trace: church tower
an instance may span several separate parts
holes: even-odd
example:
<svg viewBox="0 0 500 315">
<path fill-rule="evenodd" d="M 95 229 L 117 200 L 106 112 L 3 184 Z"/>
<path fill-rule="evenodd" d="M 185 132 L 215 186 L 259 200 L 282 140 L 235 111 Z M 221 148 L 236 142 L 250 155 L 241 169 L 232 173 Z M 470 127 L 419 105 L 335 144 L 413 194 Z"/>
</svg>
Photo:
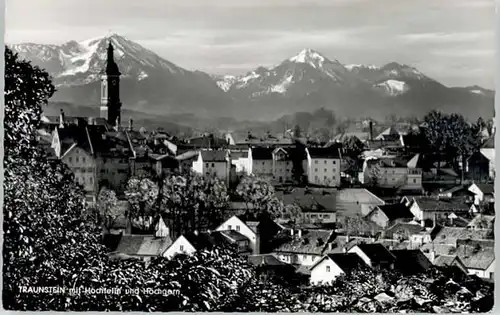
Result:
<svg viewBox="0 0 500 315">
<path fill-rule="evenodd" d="M 121 115 L 120 86 L 120 73 L 117 65 L 114 59 L 114 49 L 110 41 L 107 51 L 107 56 L 106 67 L 102 73 L 101 78 L 101 94 L 100 117 L 106 119 L 109 124 L 116 127 L 120 125 Z"/>
</svg>

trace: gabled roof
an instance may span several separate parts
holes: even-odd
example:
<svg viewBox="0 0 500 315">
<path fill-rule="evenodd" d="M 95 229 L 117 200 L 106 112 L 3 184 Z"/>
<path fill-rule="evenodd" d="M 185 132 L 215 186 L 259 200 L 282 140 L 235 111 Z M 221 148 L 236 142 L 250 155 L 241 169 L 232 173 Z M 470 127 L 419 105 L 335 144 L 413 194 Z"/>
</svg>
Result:
<svg viewBox="0 0 500 315">
<path fill-rule="evenodd" d="M 394 261 L 397 259 L 396 258 L 386 247 L 381 244 L 377 243 L 372 243 L 370 244 L 364 243 L 356 245 L 371 261 L 376 263 L 383 262 L 387 262 Z"/>
<path fill-rule="evenodd" d="M 486 148 L 493 149 L 495 148 L 495 144 L 494 137 L 491 137 L 485 141 L 482 146 L 482 148 Z"/>
<path fill-rule="evenodd" d="M 185 160 L 196 159 L 198 156 L 200 151 L 187 151 L 181 154 L 176 156 L 176 159 L 179 160 Z"/>
<path fill-rule="evenodd" d="M 313 230 L 309 229 L 305 229 L 300 233 L 302 233 L 301 237 L 295 236 L 290 238 L 286 243 L 282 244 L 274 250 L 274 252 L 293 253 L 307 254 L 322 255 L 322 254 L 326 247 L 328 242 L 330 242 L 333 234 L 333 230 L 319 230 L 321 229 Z M 318 243 L 318 239 L 320 239 L 322 243 Z"/>
<path fill-rule="evenodd" d="M 418 249 L 414 250 L 392 250 L 391 252 L 396 258 L 396 268 L 406 273 L 417 273 L 425 271 L 431 267 L 431 263 L 425 255 Z"/>
<path fill-rule="evenodd" d="M 389 221 L 392 221 L 398 219 L 412 219 L 414 216 L 406 205 L 402 203 L 397 203 L 393 204 L 389 204 L 377 206 L 373 211 L 377 210 L 378 209 L 385 214 Z"/>
<path fill-rule="evenodd" d="M 395 233 L 399 233 L 403 232 L 409 234 L 409 235 L 421 233 L 424 229 L 420 224 L 404 223 L 397 223 L 387 228 L 385 232 L 387 235 L 391 235 Z"/>
<path fill-rule="evenodd" d="M 341 157 L 340 151 L 339 151 L 338 147 L 334 146 L 333 147 L 323 148 L 311 147 L 307 148 L 308 153 L 309 151 L 309 156 L 313 159 L 322 159 L 320 158 L 327 159 L 340 159 Z"/>
<path fill-rule="evenodd" d="M 475 184 L 480 190 L 484 194 L 494 194 L 494 184 L 476 183 Z"/>
<path fill-rule="evenodd" d="M 491 231 L 490 229 L 477 229 L 454 227 L 439 227 L 437 232 L 433 240 L 433 244 L 445 244 L 456 245 L 457 240 L 461 239 L 466 240 L 466 239 L 475 240 L 482 240 L 489 239 Z"/>
<path fill-rule="evenodd" d="M 366 266 L 365 262 L 355 253 L 337 253 L 333 254 L 327 254 L 320 260 L 310 267 L 311 270 L 315 268 L 320 262 L 326 259 L 330 259 L 332 261 L 345 273 L 346 273 L 364 266 Z"/>
<path fill-rule="evenodd" d="M 202 158 L 203 162 L 226 162 L 227 152 L 222 150 L 202 150 L 201 153 Z"/>
<path fill-rule="evenodd" d="M 469 222 L 468 226 L 471 227 L 476 228 L 484 225 L 485 222 L 487 226 L 487 228 L 493 229 L 494 227 L 495 216 L 491 215 L 488 215 L 478 214 Z"/>
<path fill-rule="evenodd" d="M 115 251 L 117 253 L 136 256 L 159 256 L 172 244 L 172 240 L 168 237 L 164 237 L 160 238 L 149 235 L 123 235 Z"/>
<path fill-rule="evenodd" d="M 234 241 L 238 242 L 241 241 L 248 241 L 249 239 L 245 236 L 238 232 L 234 230 L 226 230 L 224 231 L 219 231 L 220 233 Z"/>
<path fill-rule="evenodd" d="M 425 212 L 427 211 L 430 212 L 455 212 L 453 211 L 462 212 L 468 212 L 472 206 L 466 203 L 466 199 L 462 198 L 439 199 L 435 197 L 430 197 L 424 196 L 426 197 L 413 197 L 413 199 L 418 205 L 421 210 Z"/>
<path fill-rule="evenodd" d="M 211 249 L 212 248 L 218 244 L 218 242 L 214 236 L 210 233 L 206 232 L 201 232 L 203 233 L 191 233 L 184 235 L 184 236 L 189 243 L 197 250 L 207 249 Z"/>
<path fill-rule="evenodd" d="M 463 263 L 460 258 L 455 255 L 440 255 L 436 257 L 433 264 L 440 267 L 451 266 L 456 262 L 463 265 Z"/>
<path fill-rule="evenodd" d="M 466 246 L 462 245 L 457 247 L 456 251 L 456 255 L 462 260 L 465 266 L 469 269 L 473 269 L 486 270 L 495 260 L 495 255 L 494 248 L 490 247 L 484 247 Z"/>
<path fill-rule="evenodd" d="M 252 151 L 252 159 L 255 160 L 271 160 L 273 159 L 273 155 L 272 153 L 274 149 L 273 148 L 255 147 L 256 148 L 252 148 L 251 153 Z"/>
<path fill-rule="evenodd" d="M 259 255 L 249 255 L 248 260 L 252 265 L 257 266 L 287 266 L 288 264 L 281 261 L 271 254 L 263 254 Z"/>
</svg>

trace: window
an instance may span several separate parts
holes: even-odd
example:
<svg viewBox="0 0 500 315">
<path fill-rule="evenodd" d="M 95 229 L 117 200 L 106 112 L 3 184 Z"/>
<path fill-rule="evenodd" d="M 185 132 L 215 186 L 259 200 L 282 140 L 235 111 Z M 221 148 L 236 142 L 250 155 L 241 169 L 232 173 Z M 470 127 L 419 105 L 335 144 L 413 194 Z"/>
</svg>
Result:
<svg viewBox="0 0 500 315">
<path fill-rule="evenodd" d="M 414 183 L 418 182 L 417 181 L 414 177 L 413 182 Z"/>
<path fill-rule="evenodd" d="M 265 162 L 263 160 L 262 165 L 265 165 Z"/>
<path fill-rule="evenodd" d="M 325 174 L 327 171 L 326 167 L 324 170 Z"/>
<path fill-rule="evenodd" d="M 72 157 L 69 157 L 68 160 L 69 163 L 72 163 Z"/>
<path fill-rule="evenodd" d="M 77 157 L 79 156 L 75 157 L 75 162 L 78 163 L 79 161 L 79 157 Z"/>
<path fill-rule="evenodd" d="M 324 164 L 326 165 L 327 164 L 327 160 L 324 160 Z"/>
<path fill-rule="evenodd" d="M 238 224 L 236 227 L 236 231 L 240 231 L 240 227 Z"/>
<path fill-rule="evenodd" d="M 318 172 L 318 169 L 316 167 L 314 171 L 317 172 Z"/>
<path fill-rule="evenodd" d="M 184 246 L 182 245 L 179 246 L 180 251 L 184 251 Z"/>
<path fill-rule="evenodd" d="M 215 164 L 213 162 L 211 166 L 214 167 L 215 167 Z"/>
<path fill-rule="evenodd" d="M 329 214 L 325 214 L 324 213 L 323 218 L 328 219 L 330 218 L 330 215 Z"/>
<path fill-rule="evenodd" d="M 85 163 L 86 161 L 85 157 L 82 157 L 82 163 Z"/>
<path fill-rule="evenodd" d="M 330 266 L 326 266 L 326 272 L 330 272 Z"/>
<path fill-rule="evenodd" d="M 228 230 L 232 230 L 232 226 L 230 225 L 228 225 Z"/>
<path fill-rule="evenodd" d="M 206 168 L 208 168 L 209 167 L 209 163 L 206 163 Z"/>
<path fill-rule="evenodd" d="M 318 182 L 319 178 L 316 174 L 315 179 L 316 182 L 317 180 Z"/>
<path fill-rule="evenodd" d="M 93 183 L 93 177 L 89 177 L 89 181 L 92 185 Z"/>
<path fill-rule="evenodd" d="M 336 160 L 333 160 L 333 164 L 335 165 L 336 164 Z"/>
<path fill-rule="evenodd" d="M 324 180 L 328 179 L 327 178 L 327 176 L 324 176 Z"/>
<path fill-rule="evenodd" d="M 318 162 L 319 161 L 315 160 L 315 164 L 318 164 Z"/>
</svg>

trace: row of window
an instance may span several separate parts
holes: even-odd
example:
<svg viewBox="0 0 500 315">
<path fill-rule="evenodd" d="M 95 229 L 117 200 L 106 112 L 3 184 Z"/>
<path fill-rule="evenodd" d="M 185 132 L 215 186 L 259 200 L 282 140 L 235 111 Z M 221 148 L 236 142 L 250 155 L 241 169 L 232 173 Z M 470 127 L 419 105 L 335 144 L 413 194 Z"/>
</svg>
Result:
<svg viewBox="0 0 500 315">
<path fill-rule="evenodd" d="M 336 164 L 336 160 L 332 160 L 332 164 L 335 165 Z M 319 162 L 320 161 L 316 160 L 315 159 L 314 164 L 318 164 Z M 325 165 L 328 164 L 328 160 L 324 160 L 324 163 Z"/>
<path fill-rule="evenodd" d="M 317 218 L 330 219 L 330 214 L 308 214 L 309 217 L 313 219 Z"/>
<path fill-rule="evenodd" d="M 324 173 L 328 172 L 328 170 L 326 167 L 323 171 Z M 332 171 L 335 173 L 336 172 L 336 168 L 332 168 Z M 315 167 L 314 172 L 318 172 L 318 168 L 316 168 Z"/>
<path fill-rule="evenodd" d="M 77 182 L 83 185 L 88 184 L 92 184 L 94 183 L 94 179 L 93 176 L 85 177 L 87 176 L 76 176 Z"/>
<path fill-rule="evenodd" d="M 318 182 L 319 182 L 320 178 L 317 174 L 315 177 L 315 181 Z M 329 179 L 328 176 L 325 175 L 323 178 L 323 180 L 327 180 Z M 336 177 L 334 176 L 333 175 L 331 179 L 334 181 L 335 181 Z"/>
<path fill-rule="evenodd" d="M 235 229 L 236 231 L 240 231 L 240 226 L 238 225 L 236 225 Z M 228 225 L 228 230 L 232 230 L 232 225 Z"/>
</svg>

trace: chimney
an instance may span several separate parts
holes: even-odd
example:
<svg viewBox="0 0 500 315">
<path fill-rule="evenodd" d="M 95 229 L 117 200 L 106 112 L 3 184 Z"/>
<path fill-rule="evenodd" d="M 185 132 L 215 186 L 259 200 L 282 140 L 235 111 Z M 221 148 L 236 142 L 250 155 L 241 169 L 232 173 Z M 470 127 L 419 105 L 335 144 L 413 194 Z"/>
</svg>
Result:
<svg viewBox="0 0 500 315">
<path fill-rule="evenodd" d="M 330 251 L 334 249 L 335 243 L 334 242 L 330 242 L 329 244 L 328 242 L 328 250 L 330 250 Z"/>
<path fill-rule="evenodd" d="M 133 120 L 130 116 L 129 120 L 129 124 L 128 128 L 130 132 L 131 131 L 133 130 Z"/>
<path fill-rule="evenodd" d="M 156 137 L 154 140 L 154 144 L 155 146 L 159 145 L 159 141 Z"/>
<path fill-rule="evenodd" d="M 299 229 L 298 228 L 297 233 L 298 238 L 301 238 L 302 236 L 302 231 L 303 230 Z"/>
<path fill-rule="evenodd" d="M 292 229 L 294 228 L 290 229 L 290 234 L 293 238 L 294 234 L 294 229 Z"/>
<path fill-rule="evenodd" d="M 60 121 L 59 128 L 64 128 L 65 120 L 65 115 L 63 109 L 60 109 Z"/>
<path fill-rule="evenodd" d="M 371 121 L 370 120 L 369 124 L 370 140 L 373 140 L 373 122 Z"/>
</svg>

